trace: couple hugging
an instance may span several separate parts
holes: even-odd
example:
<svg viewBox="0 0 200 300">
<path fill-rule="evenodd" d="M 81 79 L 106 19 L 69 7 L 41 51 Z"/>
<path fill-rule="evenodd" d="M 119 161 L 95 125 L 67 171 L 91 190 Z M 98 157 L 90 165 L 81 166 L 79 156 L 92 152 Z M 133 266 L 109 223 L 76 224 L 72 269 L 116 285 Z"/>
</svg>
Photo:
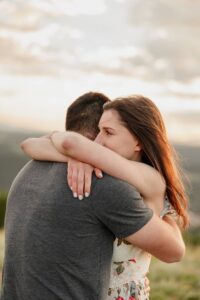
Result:
<svg viewBox="0 0 200 300">
<path fill-rule="evenodd" d="M 183 257 L 185 248 L 179 227 L 185 228 L 188 223 L 187 201 L 183 185 L 176 164 L 173 150 L 169 143 L 162 117 L 158 109 L 150 99 L 138 95 L 120 98 L 111 101 L 101 93 L 89 92 L 76 99 L 70 106 L 67 111 L 65 132 L 54 132 L 47 136 L 39 138 L 30 138 L 24 141 L 21 146 L 24 152 L 33 159 L 19 172 L 12 185 L 8 197 L 5 221 L 5 234 L 6 242 L 1 296 L 1 300 L 125 300 L 149 300 L 149 284 L 147 276 L 152 255 L 167 263 L 179 261 Z"/>
</svg>

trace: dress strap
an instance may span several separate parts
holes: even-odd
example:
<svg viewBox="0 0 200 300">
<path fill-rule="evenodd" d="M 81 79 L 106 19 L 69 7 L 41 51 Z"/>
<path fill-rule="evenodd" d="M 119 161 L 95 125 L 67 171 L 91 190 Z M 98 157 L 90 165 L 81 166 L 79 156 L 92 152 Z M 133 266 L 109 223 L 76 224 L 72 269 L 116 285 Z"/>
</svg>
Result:
<svg viewBox="0 0 200 300">
<path fill-rule="evenodd" d="M 164 200 L 163 210 L 162 210 L 160 214 L 160 218 L 162 218 L 166 215 L 169 214 L 173 214 L 173 215 L 175 214 L 175 210 L 174 209 L 169 201 L 168 197 L 166 196 Z"/>
</svg>

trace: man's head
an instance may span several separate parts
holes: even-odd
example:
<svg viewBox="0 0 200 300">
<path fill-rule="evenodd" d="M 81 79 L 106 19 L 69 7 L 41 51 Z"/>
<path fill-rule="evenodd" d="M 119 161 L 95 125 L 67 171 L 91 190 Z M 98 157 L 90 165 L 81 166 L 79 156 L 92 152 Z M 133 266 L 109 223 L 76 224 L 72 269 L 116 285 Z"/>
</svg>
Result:
<svg viewBox="0 0 200 300">
<path fill-rule="evenodd" d="M 69 107 L 67 111 L 65 129 L 81 133 L 82 134 L 93 140 L 99 132 L 98 128 L 98 124 L 101 116 L 103 112 L 103 105 L 111 100 L 108 97 L 101 93 L 95 92 L 89 92 L 84 94 L 75 100 Z"/>
</svg>

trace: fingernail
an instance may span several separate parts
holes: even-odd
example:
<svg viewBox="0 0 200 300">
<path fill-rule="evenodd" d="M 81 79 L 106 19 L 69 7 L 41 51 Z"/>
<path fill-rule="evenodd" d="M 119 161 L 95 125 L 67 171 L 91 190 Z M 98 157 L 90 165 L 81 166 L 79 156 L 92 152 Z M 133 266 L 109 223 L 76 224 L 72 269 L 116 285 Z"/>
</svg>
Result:
<svg viewBox="0 0 200 300">
<path fill-rule="evenodd" d="M 71 191 L 72 190 L 72 186 L 70 186 Z"/>
<path fill-rule="evenodd" d="M 89 193 L 87 191 L 85 194 L 85 197 L 89 197 Z"/>
<path fill-rule="evenodd" d="M 100 171 L 99 175 L 102 179 L 103 176 L 102 171 L 101 173 Z"/>
<path fill-rule="evenodd" d="M 73 193 L 73 195 L 76 199 L 77 197 L 77 193 Z"/>
<path fill-rule="evenodd" d="M 82 200 L 84 198 L 82 197 L 84 196 L 80 195 L 78 196 L 79 200 Z"/>
</svg>

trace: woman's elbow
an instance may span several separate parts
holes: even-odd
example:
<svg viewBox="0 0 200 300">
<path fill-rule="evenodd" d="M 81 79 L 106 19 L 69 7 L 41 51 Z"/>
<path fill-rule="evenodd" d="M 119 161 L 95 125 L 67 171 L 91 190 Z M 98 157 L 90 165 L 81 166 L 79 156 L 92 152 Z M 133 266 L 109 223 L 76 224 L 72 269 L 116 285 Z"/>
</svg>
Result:
<svg viewBox="0 0 200 300">
<path fill-rule="evenodd" d="M 175 250 L 174 250 L 172 255 L 171 256 L 167 258 L 165 262 L 170 263 L 180 262 L 183 258 L 185 254 L 185 244 L 183 243 L 182 242 L 180 246 L 179 244 Z"/>
<path fill-rule="evenodd" d="M 20 145 L 21 150 L 27 155 L 32 157 L 33 159 L 32 155 L 33 143 L 32 139 L 33 140 L 32 138 L 27 138 L 29 139 L 24 140 Z"/>
<path fill-rule="evenodd" d="M 176 262 L 180 262 L 183 258 L 185 255 L 186 248 L 184 242 L 183 242 L 181 246 L 180 246 L 178 251 L 177 252 L 176 259 L 175 257 L 176 261 Z"/>
<path fill-rule="evenodd" d="M 26 152 L 28 145 L 28 140 L 30 139 L 28 139 L 24 140 L 22 143 L 21 141 L 20 147 L 23 152 Z"/>
<path fill-rule="evenodd" d="M 65 137 L 62 142 L 61 144 L 62 148 L 64 151 L 65 152 L 67 151 L 68 156 L 69 155 L 73 155 L 74 150 L 77 144 L 77 137 L 74 135 L 70 135 L 66 137 Z"/>
<path fill-rule="evenodd" d="M 71 142 L 70 138 L 64 138 L 64 139 L 61 144 L 62 148 L 65 150 L 69 150 L 71 147 Z"/>
</svg>

